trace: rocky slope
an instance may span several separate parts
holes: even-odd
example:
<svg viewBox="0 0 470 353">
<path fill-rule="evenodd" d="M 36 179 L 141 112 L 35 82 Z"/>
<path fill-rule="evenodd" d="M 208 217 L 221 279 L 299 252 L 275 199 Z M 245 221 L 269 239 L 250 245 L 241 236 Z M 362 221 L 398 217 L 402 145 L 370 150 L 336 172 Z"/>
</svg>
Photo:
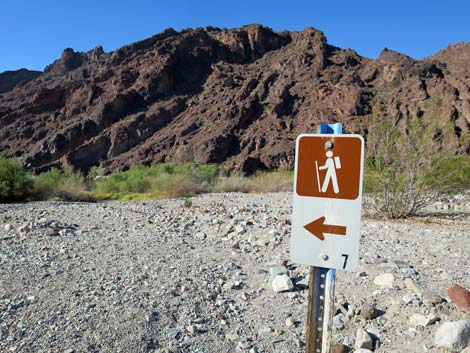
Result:
<svg viewBox="0 0 470 353">
<path fill-rule="evenodd" d="M 182 199 L 132 203 L 107 202 L 90 204 L 50 202 L 0 205 L 0 352 L 128 352 L 191 353 L 201 352 L 304 353 L 308 290 L 308 268 L 288 262 L 292 193 L 258 195 L 232 194 L 211 194 L 195 197 L 191 208 L 184 208 Z M 470 330 L 462 330 L 462 322 L 470 326 L 470 293 L 455 285 L 470 288 L 469 250 L 470 202 L 469 196 L 438 205 L 440 214 L 400 222 L 363 218 L 359 268 L 353 272 L 337 271 L 333 342 L 345 345 L 332 352 L 346 352 L 355 347 L 357 353 L 374 352 L 378 353 L 459 352 L 470 343 Z"/>
<path fill-rule="evenodd" d="M 0 73 L 0 94 L 9 91 L 13 89 L 18 85 L 23 85 L 28 82 L 38 77 L 42 72 L 28 70 L 23 68 L 15 71 L 7 71 Z"/>
<path fill-rule="evenodd" d="M 367 134 L 372 117 L 394 119 L 400 129 L 406 130 L 408 117 L 414 116 L 439 126 L 446 136 L 447 144 L 461 153 L 470 153 L 469 144 L 462 138 L 470 133 L 470 44 L 453 45 L 426 60 L 416 60 L 385 48 L 377 60 L 362 57 L 352 50 L 342 49 L 329 45 L 323 33 L 312 28 L 299 32 L 275 32 L 258 24 L 231 30 L 208 28 L 177 32 L 170 29 L 150 38 L 106 54 L 100 46 L 85 54 L 66 49 L 61 58 L 47 67 L 41 76 L 0 96 L 0 155 L 19 157 L 25 166 L 34 171 L 66 165 L 85 171 L 96 164 L 107 170 L 123 169 L 134 163 L 154 163 L 163 161 L 217 163 L 227 168 L 240 169 L 248 173 L 260 168 L 292 167 L 294 159 L 294 140 L 297 134 L 315 131 L 315 125 L 321 121 L 342 121 L 346 131 Z"/>
</svg>

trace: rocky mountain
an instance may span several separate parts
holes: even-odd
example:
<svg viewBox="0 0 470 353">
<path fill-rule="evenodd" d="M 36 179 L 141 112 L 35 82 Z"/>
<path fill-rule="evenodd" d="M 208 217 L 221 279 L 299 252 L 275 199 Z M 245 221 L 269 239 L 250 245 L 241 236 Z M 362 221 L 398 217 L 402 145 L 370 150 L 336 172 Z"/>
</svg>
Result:
<svg viewBox="0 0 470 353">
<path fill-rule="evenodd" d="M 42 73 L 38 71 L 32 71 L 23 68 L 15 71 L 7 71 L 0 73 L 0 94 L 11 90 L 19 84 L 20 86 L 38 77 Z"/>
<path fill-rule="evenodd" d="M 107 170 L 122 170 L 135 163 L 182 162 L 217 163 L 226 168 L 242 170 L 247 173 L 266 168 L 292 167 L 294 160 L 294 140 L 299 133 L 314 132 L 317 122 L 343 121 L 346 131 L 367 134 L 372 119 L 393 119 L 399 128 L 405 130 L 410 116 L 451 129 L 445 137 L 458 153 L 470 153 L 470 147 L 464 139 L 470 131 L 470 43 L 452 45 L 431 57 L 419 61 L 385 48 L 376 61 L 360 56 L 354 50 L 338 48 L 328 44 L 323 33 L 311 27 L 300 32 L 276 32 L 258 24 L 230 30 L 209 27 L 178 32 L 170 29 L 145 40 L 131 44 L 107 54 L 100 46 L 83 54 L 69 49 L 37 78 L 0 95 L 0 155 L 18 157 L 27 168 L 36 172 L 55 166 L 69 166 L 84 171 L 98 165 Z"/>
</svg>

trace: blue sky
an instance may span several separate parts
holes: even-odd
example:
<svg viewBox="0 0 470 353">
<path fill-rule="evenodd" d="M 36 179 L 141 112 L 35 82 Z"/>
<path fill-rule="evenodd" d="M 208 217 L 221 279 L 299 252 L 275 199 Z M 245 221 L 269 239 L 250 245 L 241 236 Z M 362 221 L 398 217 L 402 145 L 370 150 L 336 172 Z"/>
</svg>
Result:
<svg viewBox="0 0 470 353">
<path fill-rule="evenodd" d="M 161 1 L 139 0 L 126 1 L 118 0 L 81 0 L 77 1 L 59 0 L 1 0 L 0 5 L 0 71 L 26 68 L 40 70 L 60 56 L 63 49 L 69 47 L 82 51 L 87 51 L 98 45 L 103 45 L 105 51 L 113 50 L 131 42 L 146 38 L 169 27 L 179 30 L 185 28 L 211 26 L 230 28 L 252 23 L 260 23 L 278 30 L 300 30 L 312 26 L 324 32 L 330 44 L 345 48 L 352 48 L 362 55 L 373 58 L 377 57 L 384 47 L 396 50 L 416 58 L 422 58 L 433 54 L 451 43 L 470 40 L 470 27 L 469 23 L 470 1 L 465 0 L 445 1 L 425 0 L 364 1 L 358 0 L 342 1 L 311 1 L 219 0 L 173 0 Z"/>
</svg>

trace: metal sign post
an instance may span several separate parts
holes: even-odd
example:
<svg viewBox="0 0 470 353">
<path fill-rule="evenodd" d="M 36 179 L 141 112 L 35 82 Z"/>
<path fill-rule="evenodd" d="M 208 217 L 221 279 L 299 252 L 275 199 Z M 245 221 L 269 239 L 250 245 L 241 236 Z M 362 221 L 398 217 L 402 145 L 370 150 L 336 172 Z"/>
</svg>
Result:
<svg viewBox="0 0 470 353">
<path fill-rule="evenodd" d="M 293 262 L 310 265 L 309 294 L 306 341 L 306 353 L 329 353 L 331 345 L 331 333 L 334 310 L 334 293 L 336 269 L 354 269 L 358 262 L 360 230 L 360 218 L 362 198 L 362 178 L 364 142 L 360 135 L 342 135 L 342 124 L 319 124 L 317 135 L 311 134 L 300 135 L 297 139 L 294 187 L 294 200 L 291 245 L 291 258 Z"/>
</svg>

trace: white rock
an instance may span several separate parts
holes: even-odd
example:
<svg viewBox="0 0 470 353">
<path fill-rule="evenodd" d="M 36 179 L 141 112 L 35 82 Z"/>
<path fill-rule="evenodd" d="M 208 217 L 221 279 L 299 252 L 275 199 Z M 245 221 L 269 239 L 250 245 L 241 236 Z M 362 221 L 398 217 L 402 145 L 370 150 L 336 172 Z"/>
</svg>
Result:
<svg viewBox="0 0 470 353">
<path fill-rule="evenodd" d="M 228 334 L 225 334 L 225 338 L 232 342 L 238 339 L 239 337 L 238 335 L 230 333 L 226 333 Z"/>
<path fill-rule="evenodd" d="M 359 328 L 357 331 L 356 335 L 355 346 L 356 349 L 359 348 L 373 349 L 373 343 L 372 338 L 367 331 L 366 332 L 363 328 Z"/>
<path fill-rule="evenodd" d="M 291 280 L 288 275 L 282 274 L 284 275 L 278 275 L 273 279 L 272 283 L 272 287 L 274 292 L 279 292 L 286 291 L 290 290 L 294 288 L 294 286 Z"/>
<path fill-rule="evenodd" d="M 470 320 L 459 320 L 461 321 L 449 322 L 445 322 L 437 331 L 435 335 L 435 342 L 436 346 L 440 347 L 444 347 L 454 351 L 460 351 L 465 348 L 470 346 Z"/>
<path fill-rule="evenodd" d="M 207 238 L 207 235 L 203 232 L 199 232 L 195 234 L 195 238 L 201 240 L 203 240 Z"/>
<path fill-rule="evenodd" d="M 339 313 L 333 317 L 333 323 L 332 325 L 334 329 L 340 330 L 344 329 L 344 326 L 345 316 L 343 313 Z"/>
<path fill-rule="evenodd" d="M 410 317 L 409 321 L 411 326 L 415 327 L 420 326 L 425 327 L 430 325 L 434 323 L 440 319 L 436 316 L 431 314 L 427 316 L 426 316 L 419 314 L 414 314 Z"/>
<path fill-rule="evenodd" d="M 245 227 L 241 225 L 237 225 L 235 228 L 235 232 L 238 234 L 241 234 L 245 232 L 246 231 Z"/>
<path fill-rule="evenodd" d="M 375 277 L 374 281 L 374 285 L 375 284 L 381 287 L 392 288 L 393 286 L 394 279 L 394 275 L 390 273 L 386 273 Z"/>
<path fill-rule="evenodd" d="M 414 301 L 415 300 L 419 299 L 418 295 L 415 293 L 408 293 L 402 297 L 402 301 L 406 304 L 408 304 Z"/>
<path fill-rule="evenodd" d="M 295 324 L 293 319 L 291 318 L 293 317 L 288 317 L 285 321 L 286 326 L 289 327 L 294 326 L 294 324 Z"/>
<path fill-rule="evenodd" d="M 24 233 L 22 234 L 28 233 L 31 229 L 29 223 L 25 223 L 27 224 L 24 224 L 17 229 L 18 233 Z"/>
<path fill-rule="evenodd" d="M 274 236 L 279 235 L 279 231 L 276 229 L 271 229 L 268 233 L 269 235 Z"/>
<path fill-rule="evenodd" d="M 258 335 L 263 336 L 264 336 L 268 335 L 272 333 L 272 328 L 270 327 L 264 327 L 258 330 Z"/>
<path fill-rule="evenodd" d="M 7 224 L 4 225 L 4 230 L 8 232 L 8 231 L 12 230 L 13 226 L 12 228 L 12 225 L 7 223 Z"/>
<path fill-rule="evenodd" d="M 360 348 L 359 349 L 355 349 L 353 353 L 372 353 L 372 351 L 368 349 Z"/>
</svg>

